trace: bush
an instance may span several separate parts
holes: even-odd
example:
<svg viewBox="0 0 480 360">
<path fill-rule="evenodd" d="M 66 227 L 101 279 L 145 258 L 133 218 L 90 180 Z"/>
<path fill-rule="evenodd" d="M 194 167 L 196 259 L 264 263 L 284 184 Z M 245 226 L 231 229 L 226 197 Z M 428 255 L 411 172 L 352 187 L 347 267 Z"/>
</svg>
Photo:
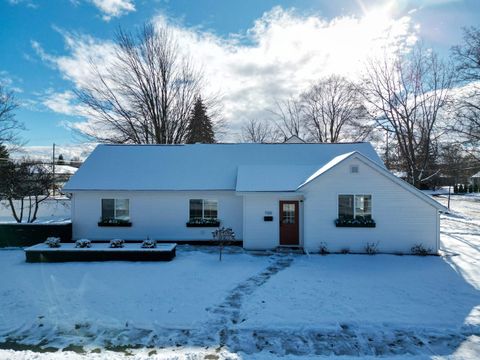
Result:
<svg viewBox="0 0 480 360">
<path fill-rule="evenodd" d="M 91 246 L 91 241 L 87 239 L 80 239 L 75 242 L 75 247 L 78 248 L 90 248 Z"/>
<path fill-rule="evenodd" d="M 458 187 L 458 193 L 464 193 L 464 189 L 462 184 L 461 183 Z"/>
<path fill-rule="evenodd" d="M 146 240 L 143 240 L 141 247 L 144 248 L 156 248 L 156 240 L 151 239 L 147 238 Z"/>
<path fill-rule="evenodd" d="M 453 188 L 454 195 L 455 194 L 459 192 L 459 190 L 458 185 L 455 184 Z"/>
<path fill-rule="evenodd" d="M 120 239 L 114 239 L 110 241 L 110 248 L 123 248 L 125 243 L 124 240 Z"/>
<path fill-rule="evenodd" d="M 348 248 L 342 248 L 340 251 L 341 254 L 348 254 L 350 253 L 350 249 Z"/>
<path fill-rule="evenodd" d="M 478 193 L 479 191 L 478 183 L 477 185 L 476 182 L 473 186 L 473 192 Z"/>
<path fill-rule="evenodd" d="M 471 183 L 468 188 L 469 193 L 473 193 L 474 189 L 473 191 L 473 186 Z"/>
<path fill-rule="evenodd" d="M 411 253 L 414 255 L 422 256 L 426 256 L 430 254 L 433 251 L 429 248 L 425 248 L 422 244 L 415 244 L 411 249 Z"/>
<path fill-rule="evenodd" d="M 378 252 L 378 242 L 376 243 L 371 243 L 367 242 L 367 243 L 364 249 L 365 249 L 366 254 L 373 255 L 377 254 Z"/>
<path fill-rule="evenodd" d="M 52 248 L 58 248 L 62 245 L 60 243 L 61 239 L 58 237 L 48 237 L 44 243 L 49 247 Z"/>
<path fill-rule="evenodd" d="M 326 242 L 321 242 L 320 245 L 319 252 L 321 255 L 325 255 L 330 253 L 328 249 L 327 244 Z"/>
</svg>

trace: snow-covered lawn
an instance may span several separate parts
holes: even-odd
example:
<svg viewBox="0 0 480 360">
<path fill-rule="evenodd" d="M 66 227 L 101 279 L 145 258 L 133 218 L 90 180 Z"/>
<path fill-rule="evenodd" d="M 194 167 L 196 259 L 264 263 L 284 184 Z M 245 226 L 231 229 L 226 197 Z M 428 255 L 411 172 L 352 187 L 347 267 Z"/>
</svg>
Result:
<svg viewBox="0 0 480 360">
<path fill-rule="evenodd" d="M 36 223 L 41 223 L 62 222 L 70 220 L 71 212 L 70 208 L 71 206 L 71 200 L 65 197 L 56 197 L 47 199 L 39 204 L 39 206 Z M 15 221 L 10 208 L 8 201 L 0 201 L 0 223 L 14 223 Z M 19 205 L 19 201 L 14 201 L 17 210 L 20 209 Z M 25 206 L 25 211 L 28 211 L 28 206 Z"/>
<path fill-rule="evenodd" d="M 200 247 L 178 247 L 176 260 L 165 263 L 130 263 L 126 262 L 94 263 L 26 264 L 22 250 L 0 251 L 0 343 L 0 358 L 25 359 L 81 359 L 126 358 L 125 351 L 137 359 L 261 359 L 265 358 L 306 359 L 321 355 L 328 356 L 343 355 L 341 359 L 382 357 L 415 359 L 480 358 L 480 197 L 456 196 L 452 198 L 452 215 L 442 215 L 442 257 L 423 257 L 383 255 L 277 255 L 261 256 L 232 249 L 220 263 L 214 250 Z M 75 350 L 42 354 L 37 352 L 41 347 Z"/>
</svg>

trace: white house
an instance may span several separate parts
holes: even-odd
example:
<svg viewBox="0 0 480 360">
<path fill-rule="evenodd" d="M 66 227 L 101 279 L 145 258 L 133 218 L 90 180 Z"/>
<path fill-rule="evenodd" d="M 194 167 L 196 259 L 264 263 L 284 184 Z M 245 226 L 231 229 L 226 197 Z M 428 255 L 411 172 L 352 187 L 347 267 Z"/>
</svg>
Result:
<svg viewBox="0 0 480 360">
<path fill-rule="evenodd" d="M 232 227 L 245 249 L 271 249 L 281 246 L 299 246 L 310 252 L 318 252 L 321 244 L 325 243 L 330 251 L 340 251 L 346 248 L 353 252 L 363 252 L 367 243 L 378 243 L 379 252 L 410 252 L 411 247 L 419 243 L 437 253 L 439 246 L 439 210 L 444 209 L 440 204 L 389 172 L 370 143 L 314 144 L 286 143 L 282 144 L 204 144 L 182 145 L 99 145 L 65 186 L 64 191 L 72 195 L 73 238 L 142 240 L 148 237 L 168 241 L 180 241 L 211 240 L 213 230 L 218 226 Z"/>
</svg>

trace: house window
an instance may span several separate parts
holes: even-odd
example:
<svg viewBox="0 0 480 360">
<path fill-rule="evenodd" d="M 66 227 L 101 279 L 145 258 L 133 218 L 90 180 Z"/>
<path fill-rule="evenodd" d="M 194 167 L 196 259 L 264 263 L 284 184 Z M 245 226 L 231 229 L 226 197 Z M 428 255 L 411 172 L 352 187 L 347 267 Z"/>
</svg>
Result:
<svg viewBox="0 0 480 360">
<path fill-rule="evenodd" d="M 102 220 L 121 220 L 128 221 L 130 220 L 129 213 L 129 199 L 102 199 Z"/>
<path fill-rule="evenodd" d="M 190 220 L 207 219 L 212 220 L 217 219 L 218 215 L 218 203 L 216 200 L 194 199 L 190 199 Z"/>
<path fill-rule="evenodd" d="M 372 220 L 372 204 L 371 195 L 339 195 L 338 202 L 338 214 L 340 220 L 349 220 L 353 219 L 360 220 Z"/>
</svg>

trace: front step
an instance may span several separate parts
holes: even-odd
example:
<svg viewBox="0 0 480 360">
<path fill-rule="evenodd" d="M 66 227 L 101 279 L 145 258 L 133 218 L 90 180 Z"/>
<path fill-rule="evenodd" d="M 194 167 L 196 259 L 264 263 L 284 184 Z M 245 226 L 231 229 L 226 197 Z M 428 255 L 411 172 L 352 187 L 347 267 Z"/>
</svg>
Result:
<svg viewBox="0 0 480 360">
<path fill-rule="evenodd" d="M 302 247 L 296 246 L 278 246 L 275 250 L 276 253 L 293 254 L 305 254 L 304 250 Z"/>
</svg>

